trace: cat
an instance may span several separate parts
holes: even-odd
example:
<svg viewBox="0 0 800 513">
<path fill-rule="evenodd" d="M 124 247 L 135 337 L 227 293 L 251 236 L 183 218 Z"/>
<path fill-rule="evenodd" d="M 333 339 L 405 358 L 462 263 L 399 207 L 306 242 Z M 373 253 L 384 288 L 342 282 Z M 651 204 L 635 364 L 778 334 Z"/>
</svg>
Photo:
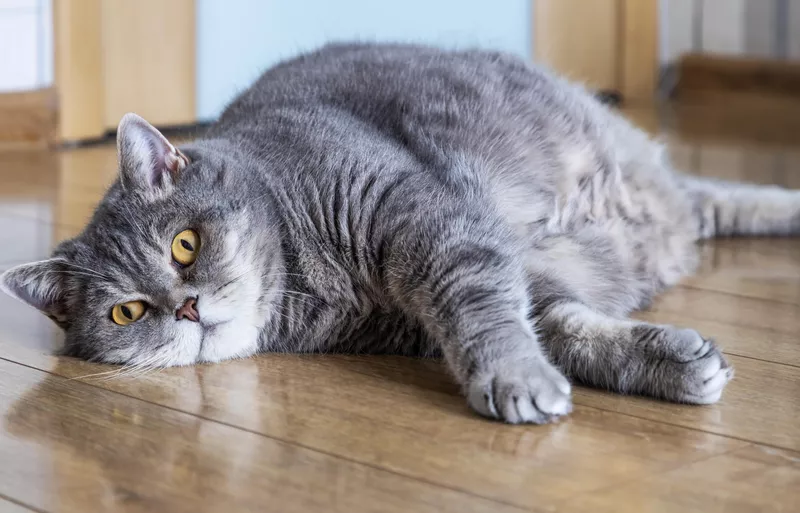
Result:
<svg viewBox="0 0 800 513">
<path fill-rule="evenodd" d="M 477 413 L 511 423 L 547 423 L 571 412 L 571 381 L 625 394 L 640 394 L 677 402 L 703 404 L 717 402 L 734 372 L 716 345 L 693 330 L 629 320 L 628 315 L 695 269 L 698 240 L 715 236 L 793 234 L 800 228 L 800 192 L 695 178 L 674 171 L 663 147 L 579 86 L 547 70 L 506 54 L 479 50 L 448 51 L 417 45 L 333 44 L 276 65 L 233 101 L 200 140 L 176 147 L 137 114 L 124 115 L 117 132 L 119 174 L 81 234 L 58 245 L 50 259 L 15 267 L 1 276 L 4 291 L 44 312 L 65 330 L 65 353 L 92 361 L 152 367 L 214 362 L 266 352 L 340 352 L 442 357 Z"/>
</svg>

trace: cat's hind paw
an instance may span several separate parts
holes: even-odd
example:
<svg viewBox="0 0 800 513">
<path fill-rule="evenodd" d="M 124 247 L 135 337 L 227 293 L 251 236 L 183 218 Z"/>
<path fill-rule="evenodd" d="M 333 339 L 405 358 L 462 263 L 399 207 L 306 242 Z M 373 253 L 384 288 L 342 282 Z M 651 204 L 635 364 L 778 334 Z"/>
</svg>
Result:
<svg viewBox="0 0 800 513">
<path fill-rule="evenodd" d="M 718 402 L 726 385 L 733 377 L 734 371 L 717 347 L 707 340 L 710 345 L 710 349 L 696 360 L 684 364 L 685 368 L 682 374 L 683 390 L 677 399 L 682 402 L 697 404 L 712 404 Z"/>
<path fill-rule="evenodd" d="M 733 376 L 733 369 L 728 363 L 720 350 L 711 340 L 703 338 L 699 333 L 690 329 L 681 329 L 669 326 L 643 326 L 637 334 L 641 334 L 646 344 L 646 365 L 650 370 L 645 372 L 644 392 L 678 402 L 694 404 L 713 404 L 720 400 L 724 388 Z"/>
</svg>

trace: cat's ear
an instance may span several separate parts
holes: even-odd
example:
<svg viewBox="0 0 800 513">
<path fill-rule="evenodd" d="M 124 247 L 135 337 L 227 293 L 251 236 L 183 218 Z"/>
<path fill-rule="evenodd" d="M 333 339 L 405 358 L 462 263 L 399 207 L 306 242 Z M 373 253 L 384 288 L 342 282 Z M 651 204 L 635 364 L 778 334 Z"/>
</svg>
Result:
<svg viewBox="0 0 800 513">
<path fill-rule="evenodd" d="M 64 279 L 67 272 L 67 267 L 65 261 L 61 259 L 51 259 L 42 261 L 25 264 L 7 270 L 0 277 L 0 289 L 13 297 L 38 309 L 64 328 L 67 324 Z"/>
<path fill-rule="evenodd" d="M 157 197 L 169 192 L 180 174 L 189 162 L 188 158 L 171 144 L 158 130 L 136 114 L 128 113 L 122 119 L 117 130 L 117 149 L 120 174 L 123 187 L 127 189 L 137 189 L 152 197 Z"/>
</svg>

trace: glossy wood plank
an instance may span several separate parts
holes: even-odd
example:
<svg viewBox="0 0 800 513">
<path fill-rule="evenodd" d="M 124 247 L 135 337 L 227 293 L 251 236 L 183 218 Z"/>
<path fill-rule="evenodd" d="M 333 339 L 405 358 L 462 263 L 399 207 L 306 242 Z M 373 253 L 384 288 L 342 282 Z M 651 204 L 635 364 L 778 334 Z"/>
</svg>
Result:
<svg viewBox="0 0 800 513">
<path fill-rule="evenodd" d="M 84 377 L 110 368 L 67 359 L 54 359 L 44 347 L 35 352 L 23 346 L 3 342 L 0 351 L 10 359 L 50 370 L 54 373 L 139 398 L 367 464 L 383 466 L 401 474 L 450 487 L 459 487 L 488 498 L 530 508 L 553 507 L 568 497 L 656 473 L 739 447 L 742 443 L 730 439 L 605 412 L 592 408 L 580 408 L 568 419 L 556 425 L 539 427 L 523 426 L 512 427 L 480 419 L 468 410 L 456 387 L 438 362 L 388 357 L 365 357 L 268 355 L 253 359 L 193 368 L 170 369 L 132 378 Z M 41 341 L 41 332 L 29 336 Z"/>
<path fill-rule="evenodd" d="M 705 336 L 712 338 L 717 342 L 726 354 L 750 357 L 772 362 L 798 366 L 798 335 L 791 333 L 786 333 L 754 328 L 747 328 L 696 316 L 680 312 L 662 312 L 654 313 L 636 313 L 635 317 L 655 323 L 661 323 L 693 328 Z"/>
<path fill-rule="evenodd" d="M 0 93 L 0 150 L 15 149 L 46 148 L 54 144 L 57 129 L 58 109 L 58 103 L 56 91 L 52 88 L 28 91 L 4 92 Z"/>
<path fill-rule="evenodd" d="M 792 238 L 762 239 L 725 239 L 702 245 L 703 261 L 697 275 L 684 280 L 681 286 L 727 293 L 732 295 L 783 302 L 800 306 L 800 239 Z"/>
<path fill-rule="evenodd" d="M 782 302 L 750 298 L 712 291 L 681 287 L 676 287 L 657 298 L 649 310 L 649 315 L 655 318 L 662 312 L 682 315 L 687 319 L 708 319 L 734 326 L 790 334 L 797 333 L 800 326 L 800 307 Z"/>
<path fill-rule="evenodd" d="M 4 463 L 0 467 L 0 493 L 39 510 L 83 513 L 100 509 L 111 511 L 220 511 L 224 509 L 262 511 L 371 511 L 375 512 L 400 511 L 514 511 L 512 508 L 462 492 L 450 490 L 288 444 L 54 376 L 0 360 L 0 414 L 4 420 L 0 438 L 0 451 Z"/>
<path fill-rule="evenodd" d="M 575 395 L 575 402 L 629 415 L 697 429 L 793 450 L 800 450 L 800 368 L 729 355 L 728 360 L 736 370 L 736 375 L 724 392 L 723 399 L 717 404 L 707 407 L 690 406 L 664 403 L 645 398 L 623 397 L 589 389 L 579 389 Z"/>
<path fill-rule="evenodd" d="M 58 171 L 60 163 L 59 153 L 55 151 L 29 150 L 17 150 L 13 151 L 0 151 L 0 167 L 2 171 L 2 179 L 0 183 L 0 201 L 16 197 L 9 189 L 10 184 L 27 186 L 28 190 L 36 193 L 44 189 L 56 189 L 58 185 Z"/>
<path fill-rule="evenodd" d="M 622 504 L 628 511 L 639 511 L 676 512 L 701 511 L 705 513 L 797 512 L 800 508 L 800 497 L 797 492 L 800 487 L 800 453 L 757 446 L 749 446 L 736 451 L 694 463 L 688 466 L 659 475 L 647 477 L 622 486 L 595 492 L 574 498 L 558 510 L 570 512 L 618 513 Z M 734 482 L 738 484 L 734 488 L 729 485 Z"/>
</svg>

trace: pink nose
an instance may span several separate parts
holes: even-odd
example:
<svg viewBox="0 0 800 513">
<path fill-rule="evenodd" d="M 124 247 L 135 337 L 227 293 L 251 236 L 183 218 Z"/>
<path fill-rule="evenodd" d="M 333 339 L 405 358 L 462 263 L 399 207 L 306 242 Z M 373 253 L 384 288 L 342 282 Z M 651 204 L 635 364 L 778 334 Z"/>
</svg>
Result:
<svg viewBox="0 0 800 513">
<path fill-rule="evenodd" d="M 199 322 L 200 318 L 199 313 L 196 308 L 197 301 L 193 298 L 188 298 L 182 306 L 176 310 L 176 319 L 181 320 L 185 318 L 191 321 L 195 322 Z"/>
</svg>

